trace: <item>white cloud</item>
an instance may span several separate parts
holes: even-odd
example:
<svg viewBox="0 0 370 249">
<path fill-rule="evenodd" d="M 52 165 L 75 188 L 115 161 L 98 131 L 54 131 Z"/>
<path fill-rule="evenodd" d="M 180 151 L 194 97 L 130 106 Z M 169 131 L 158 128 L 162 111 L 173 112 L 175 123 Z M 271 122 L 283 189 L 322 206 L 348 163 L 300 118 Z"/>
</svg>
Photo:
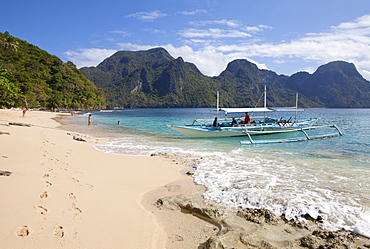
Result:
<svg viewBox="0 0 370 249">
<path fill-rule="evenodd" d="M 189 16 L 190 15 L 195 15 L 201 13 L 207 13 L 207 11 L 202 9 L 197 9 L 193 11 L 184 11 L 180 12 L 180 14 Z"/>
<path fill-rule="evenodd" d="M 84 67 L 95 66 L 99 64 L 101 62 L 106 58 L 112 55 L 116 52 L 116 50 L 108 49 L 88 48 L 90 49 L 80 49 L 73 51 L 72 50 L 65 52 L 64 53 L 67 58 L 75 64 L 76 64 L 78 68 Z"/>
<path fill-rule="evenodd" d="M 180 34 L 181 35 L 186 38 L 199 38 L 210 37 L 214 39 L 215 38 L 241 38 L 250 37 L 252 36 L 248 33 L 236 30 L 220 29 L 216 28 L 202 29 L 197 29 L 189 28 L 191 29 L 186 29 L 181 31 Z"/>
<path fill-rule="evenodd" d="M 361 75 L 366 79 L 370 80 L 370 71 L 366 70 L 359 70 Z"/>
<path fill-rule="evenodd" d="M 331 27 L 330 32 L 320 33 L 309 33 L 304 37 L 299 39 L 277 43 L 246 43 L 219 45 L 212 48 L 215 52 L 225 55 L 234 54 L 238 54 L 242 57 L 264 57 L 275 58 L 275 62 L 283 64 L 284 60 L 291 60 L 292 58 L 301 59 L 308 62 L 313 61 L 317 63 L 325 63 L 336 60 L 344 60 L 355 63 L 359 68 L 360 71 L 367 75 L 370 70 L 370 14 L 359 18 L 353 22 L 342 23 L 337 26 Z M 198 37 L 203 37 L 211 36 L 211 32 L 204 31 L 202 36 L 201 30 L 198 30 Z M 196 32 L 185 33 L 184 37 L 196 37 Z M 217 37 L 222 39 L 222 36 Z"/>
<path fill-rule="evenodd" d="M 167 33 L 165 30 L 155 29 L 149 28 L 147 29 L 143 29 L 145 30 L 151 32 L 149 33 L 164 35 Z"/>
<path fill-rule="evenodd" d="M 183 29 L 180 34 L 184 38 L 182 46 L 175 46 L 171 44 L 163 45 L 141 45 L 130 43 L 123 43 L 117 44 L 121 50 L 145 50 L 156 47 L 164 47 L 172 56 L 176 58 L 180 56 L 186 61 L 194 63 L 205 75 L 212 76 L 219 75 L 226 67 L 229 62 L 235 59 L 247 59 L 257 64 L 260 69 L 268 69 L 265 64 L 258 63 L 252 59 L 260 61 L 266 60 L 271 61 L 270 67 L 274 66 L 281 68 L 287 65 L 299 65 L 294 71 L 304 70 L 313 73 L 315 66 L 336 60 L 343 60 L 354 63 L 360 72 L 366 79 L 370 79 L 370 14 L 359 18 L 352 22 L 342 23 L 336 26 L 331 27 L 328 32 L 316 33 L 310 33 L 301 38 L 293 40 L 286 40 L 279 43 L 274 43 L 262 42 L 256 39 L 242 40 L 251 37 L 250 33 L 242 31 L 242 26 L 236 29 L 220 29 L 216 28 L 202 29 Z M 96 65 L 116 51 L 114 50 L 88 49 L 86 50 L 69 51 L 65 53 L 67 57 L 79 66 L 89 66 Z M 242 42 L 230 44 L 219 42 L 219 41 L 228 38 L 238 38 Z M 232 22 L 223 21 L 223 24 L 231 28 Z M 270 26 L 259 25 L 258 28 L 263 29 L 270 29 Z"/>
<path fill-rule="evenodd" d="M 260 69 L 267 69 L 266 65 L 257 62 L 251 59 L 241 55 L 237 54 L 224 54 L 216 50 L 212 47 L 206 47 L 200 50 L 195 51 L 189 46 L 175 47 L 169 44 L 164 46 L 163 46 L 172 56 L 176 58 L 181 56 L 185 61 L 189 62 L 194 63 L 203 74 L 210 76 L 218 76 L 222 71 L 226 69 L 228 63 L 236 59 L 246 59 L 251 62 L 256 64 Z"/>
<path fill-rule="evenodd" d="M 131 33 L 125 31 L 115 30 L 116 31 L 112 31 L 109 33 L 118 34 L 122 36 L 125 37 L 131 36 Z"/>
<path fill-rule="evenodd" d="M 240 22 L 236 20 L 229 20 L 224 19 L 220 20 L 213 20 L 197 21 L 193 21 L 188 24 L 198 27 L 201 26 L 218 25 L 224 25 L 230 27 L 236 28 L 240 26 Z"/>
<path fill-rule="evenodd" d="M 167 14 L 160 12 L 162 11 L 157 10 L 156 11 L 148 12 L 139 12 L 128 15 L 125 17 L 129 17 L 136 18 L 143 21 L 153 21 L 160 18 L 167 16 Z"/>
<path fill-rule="evenodd" d="M 197 21 L 193 21 L 189 23 L 191 25 L 196 27 L 207 26 L 221 25 L 226 26 L 230 28 L 239 29 L 244 31 L 253 32 L 259 32 L 265 29 L 272 29 L 272 27 L 266 25 L 250 26 L 243 26 L 241 22 L 237 20 L 229 20 L 224 19 L 220 20 L 211 20 Z"/>
</svg>

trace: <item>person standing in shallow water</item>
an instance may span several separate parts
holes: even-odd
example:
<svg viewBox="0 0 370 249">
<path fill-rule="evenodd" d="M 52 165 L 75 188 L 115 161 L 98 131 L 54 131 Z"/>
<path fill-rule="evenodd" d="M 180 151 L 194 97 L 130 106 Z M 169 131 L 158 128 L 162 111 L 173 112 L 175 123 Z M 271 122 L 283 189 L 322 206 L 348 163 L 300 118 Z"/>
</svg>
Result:
<svg viewBox="0 0 370 249">
<path fill-rule="evenodd" d="M 88 125 L 91 125 L 91 121 L 92 117 L 90 113 L 88 117 Z"/>
</svg>

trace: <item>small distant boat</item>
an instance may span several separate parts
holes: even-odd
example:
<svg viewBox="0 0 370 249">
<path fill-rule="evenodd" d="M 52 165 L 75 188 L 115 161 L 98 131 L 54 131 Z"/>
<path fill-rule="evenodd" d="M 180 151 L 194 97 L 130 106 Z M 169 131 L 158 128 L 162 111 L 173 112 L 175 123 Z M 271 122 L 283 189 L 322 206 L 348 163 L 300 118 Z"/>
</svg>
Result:
<svg viewBox="0 0 370 249">
<path fill-rule="evenodd" d="M 166 125 L 170 128 L 177 131 L 190 138 L 205 138 L 228 137 L 247 136 L 248 140 L 239 142 L 242 144 L 271 143 L 300 141 L 304 141 L 343 135 L 339 128 L 333 124 L 325 121 L 324 124 L 318 124 L 324 121 L 321 117 L 302 121 L 297 121 L 297 112 L 304 109 L 298 109 L 298 95 L 296 99 L 296 107 L 286 108 L 270 108 L 266 107 L 266 88 L 265 86 L 264 97 L 264 107 L 254 108 L 219 108 L 219 97 L 217 92 L 217 101 L 216 118 L 213 120 L 207 120 L 195 119 L 192 124 L 182 126 Z M 253 139 L 252 136 L 261 135 L 267 135 L 289 133 L 298 133 L 305 135 L 295 138 L 269 139 L 262 140 L 258 139 Z M 266 115 L 271 112 L 295 112 L 295 116 L 288 119 L 275 119 Z M 316 130 L 324 127 L 334 128 L 336 133 L 320 135 L 310 135 L 305 131 L 312 130 Z M 253 118 L 244 119 L 240 117 L 236 118 L 237 113 L 244 113 Z M 224 118 L 218 119 L 218 112 L 224 112 Z M 228 118 L 230 114 L 234 117 Z"/>
</svg>

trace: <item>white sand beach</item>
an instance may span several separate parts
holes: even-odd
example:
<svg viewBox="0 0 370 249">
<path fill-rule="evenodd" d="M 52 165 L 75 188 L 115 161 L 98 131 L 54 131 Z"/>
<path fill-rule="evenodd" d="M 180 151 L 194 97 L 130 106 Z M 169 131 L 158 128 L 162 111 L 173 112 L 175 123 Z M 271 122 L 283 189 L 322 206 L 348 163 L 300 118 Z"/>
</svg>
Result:
<svg viewBox="0 0 370 249">
<path fill-rule="evenodd" d="M 97 151 L 91 146 L 94 144 L 74 140 L 65 130 L 59 128 L 60 124 L 52 119 L 59 114 L 49 112 L 29 111 L 23 118 L 21 110 L 0 110 L 0 171 L 5 174 L 0 176 L 0 234 L 1 248 L 172 248 L 196 248 L 200 241 L 205 241 L 204 233 L 200 234 L 194 228 L 201 230 L 212 230 L 209 224 L 192 216 L 172 212 L 167 216 L 164 212 L 160 221 L 153 213 L 157 207 L 152 206 L 158 197 L 185 193 L 190 194 L 196 190 L 192 182 L 192 178 L 181 173 L 184 167 L 172 161 L 158 157 L 125 156 L 109 154 Z M 33 125 L 28 126 L 7 125 L 10 121 Z M 169 191 L 168 185 L 184 186 Z M 195 233 L 198 239 L 189 239 Z M 187 229 L 181 228 L 185 221 Z M 173 215 L 181 216 L 178 220 Z M 182 238 L 180 244 L 178 237 Z"/>
<path fill-rule="evenodd" d="M 108 154 L 94 149 L 92 145 L 106 141 L 85 142 L 75 140 L 54 118 L 62 114 L 29 110 L 23 118 L 21 110 L 0 110 L 0 248 L 11 249 L 25 248 L 29 249 L 52 248 L 126 248 L 135 249 L 230 248 L 328 248 L 333 245 L 337 248 L 370 248 L 370 239 L 343 230 L 332 232 L 319 228 L 320 220 L 311 218 L 304 222 L 288 221 L 281 217 L 275 217 L 270 211 L 262 209 L 237 210 L 204 200 L 200 195 L 205 187 L 193 184 L 193 178 L 184 174 L 190 169 L 181 164 L 174 156 L 132 156 Z"/>
</svg>

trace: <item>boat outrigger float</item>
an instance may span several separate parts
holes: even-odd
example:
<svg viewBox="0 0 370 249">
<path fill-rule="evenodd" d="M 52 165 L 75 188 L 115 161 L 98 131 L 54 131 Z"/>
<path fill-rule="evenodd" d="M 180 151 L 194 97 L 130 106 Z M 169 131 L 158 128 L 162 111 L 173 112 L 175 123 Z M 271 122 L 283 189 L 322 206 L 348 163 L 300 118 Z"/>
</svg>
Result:
<svg viewBox="0 0 370 249">
<path fill-rule="evenodd" d="M 312 140 L 328 138 L 334 137 L 343 136 L 343 134 L 337 126 L 333 124 L 328 124 L 330 125 L 313 125 L 315 126 L 301 128 L 300 130 L 292 130 L 292 132 L 294 131 L 298 132 L 302 132 L 304 136 L 298 137 L 287 138 L 275 139 L 253 140 L 251 134 L 250 135 L 248 131 L 245 131 L 245 133 L 248 137 L 249 140 L 244 141 L 240 141 L 240 145 L 260 144 L 278 143 L 297 142 Z M 325 127 L 334 128 L 336 131 L 336 133 L 329 133 L 318 135 L 309 135 L 308 132 L 310 130 L 315 130 L 319 128 L 323 128 Z"/>
</svg>

